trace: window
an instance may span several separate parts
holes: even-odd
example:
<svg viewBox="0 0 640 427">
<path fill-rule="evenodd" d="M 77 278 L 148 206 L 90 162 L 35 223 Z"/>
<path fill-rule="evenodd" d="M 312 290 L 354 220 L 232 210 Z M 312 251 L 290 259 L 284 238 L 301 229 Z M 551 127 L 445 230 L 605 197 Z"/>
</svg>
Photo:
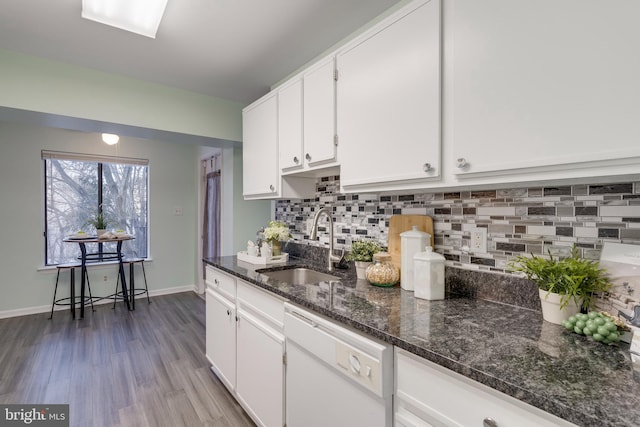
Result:
<svg viewBox="0 0 640 427">
<path fill-rule="evenodd" d="M 148 224 L 148 160 L 100 156 L 47 151 L 42 151 L 45 171 L 45 265 L 52 265 L 77 260 L 80 254 L 79 246 L 63 242 L 64 238 L 80 230 L 95 235 L 95 229 L 87 223 L 90 218 L 101 212 L 106 219 L 110 230 L 123 230 L 136 238 L 123 243 L 123 254 L 147 258 Z M 115 243 L 95 244 L 97 252 L 115 252 Z"/>
</svg>

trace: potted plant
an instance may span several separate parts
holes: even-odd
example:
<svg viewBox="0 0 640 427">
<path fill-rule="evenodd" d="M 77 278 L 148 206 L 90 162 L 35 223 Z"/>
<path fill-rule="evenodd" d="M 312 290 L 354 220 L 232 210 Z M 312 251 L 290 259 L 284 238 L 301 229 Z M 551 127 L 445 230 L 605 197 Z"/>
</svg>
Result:
<svg viewBox="0 0 640 427">
<path fill-rule="evenodd" d="M 588 260 L 580 257 L 578 248 L 574 246 L 569 256 L 563 258 L 559 257 L 553 257 L 550 252 L 548 258 L 534 255 L 528 256 L 521 255 L 515 258 L 510 264 L 512 271 L 523 272 L 528 279 L 533 281 L 538 285 L 544 319 L 552 323 L 559 324 L 567 318 L 580 312 L 581 308 L 587 309 L 591 306 L 593 295 L 597 293 L 607 291 L 611 285 L 605 272 L 596 261 Z"/>
<path fill-rule="evenodd" d="M 103 213 L 99 211 L 95 216 L 91 217 L 87 222 L 87 224 L 92 225 L 96 230 L 97 235 L 99 236 L 105 233 L 106 229 L 108 226 L 108 222 Z"/>
<path fill-rule="evenodd" d="M 266 241 L 270 243 L 272 250 L 272 255 L 277 256 L 281 255 L 282 241 L 287 241 L 292 237 L 289 230 L 288 226 L 284 222 L 278 221 L 270 221 L 269 226 L 265 228 L 263 234 Z"/>
<path fill-rule="evenodd" d="M 370 240 L 361 240 L 352 242 L 350 251 L 345 258 L 348 261 L 355 261 L 357 279 L 365 279 L 365 272 L 368 266 L 371 265 L 373 259 L 373 255 L 378 252 L 382 251 L 382 247 L 374 241 Z"/>
</svg>

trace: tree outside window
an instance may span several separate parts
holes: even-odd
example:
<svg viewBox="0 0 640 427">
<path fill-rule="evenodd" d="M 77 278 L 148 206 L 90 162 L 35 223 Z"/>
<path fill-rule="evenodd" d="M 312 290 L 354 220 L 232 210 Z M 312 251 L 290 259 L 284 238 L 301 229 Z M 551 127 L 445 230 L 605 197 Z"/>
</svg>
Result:
<svg viewBox="0 0 640 427">
<path fill-rule="evenodd" d="M 129 234 L 133 235 L 136 239 L 123 242 L 123 254 L 147 258 L 148 224 L 148 164 L 137 159 L 101 158 L 71 154 L 65 159 L 64 153 L 43 152 L 45 171 L 45 265 L 52 265 L 76 260 L 80 254 L 79 247 L 62 241 L 68 236 L 82 230 L 95 235 L 95 229 L 89 225 L 89 219 L 101 213 L 107 221 L 109 230 L 122 230 Z M 97 251 L 115 252 L 115 242 L 97 245 Z"/>
</svg>

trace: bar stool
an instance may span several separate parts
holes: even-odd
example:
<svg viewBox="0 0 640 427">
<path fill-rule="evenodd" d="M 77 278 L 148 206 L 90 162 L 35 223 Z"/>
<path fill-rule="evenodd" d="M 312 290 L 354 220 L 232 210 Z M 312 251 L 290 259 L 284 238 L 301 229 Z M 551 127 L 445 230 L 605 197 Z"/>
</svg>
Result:
<svg viewBox="0 0 640 427">
<path fill-rule="evenodd" d="M 81 263 L 75 262 L 69 263 L 57 264 L 57 273 L 52 304 L 51 313 L 49 319 L 52 319 L 55 306 L 58 305 L 67 305 L 71 306 L 72 318 L 75 318 L 75 301 L 77 297 L 75 295 L 75 268 L 81 267 Z M 70 270 L 70 296 L 56 300 L 57 290 L 61 270 Z M 95 311 L 93 304 L 93 300 L 90 287 L 88 272 L 86 275 L 87 287 L 89 294 L 88 300 L 89 300 L 92 310 Z"/>
<path fill-rule="evenodd" d="M 151 303 L 148 288 L 144 263 L 145 259 L 137 257 L 125 257 L 123 260 L 123 264 L 129 264 L 129 294 L 131 305 L 131 309 L 135 310 L 135 296 L 146 294 L 149 305 Z M 134 267 L 137 264 L 141 264 L 145 288 L 135 288 L 135 274 Z M 120 283 L 120 275 L 118 275 L 114 297 L 113 309 L 116 306 L 117 298 L 123 298 L 123 292 L 118 290 Z"/>
</svg>

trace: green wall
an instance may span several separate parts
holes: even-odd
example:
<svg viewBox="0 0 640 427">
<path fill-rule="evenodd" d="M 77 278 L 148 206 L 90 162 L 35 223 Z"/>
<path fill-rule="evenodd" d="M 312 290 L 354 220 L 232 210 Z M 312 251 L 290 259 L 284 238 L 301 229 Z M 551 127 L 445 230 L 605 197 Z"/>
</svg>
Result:
<svg viewBox="0 0 640 427">
<path fill-rule="evenodd" d="M 144 81 L 53 61 L 0 49 L 0 107 L 23 110 L 61 117 L 68 117 L 188 135 L 194 135 L 224 141 L 241 141 L 242 131 L 241 111 L 243 104 L 186 91 Z M 124 134 L 123 130 L 114 133 Z"/>
</svg>

